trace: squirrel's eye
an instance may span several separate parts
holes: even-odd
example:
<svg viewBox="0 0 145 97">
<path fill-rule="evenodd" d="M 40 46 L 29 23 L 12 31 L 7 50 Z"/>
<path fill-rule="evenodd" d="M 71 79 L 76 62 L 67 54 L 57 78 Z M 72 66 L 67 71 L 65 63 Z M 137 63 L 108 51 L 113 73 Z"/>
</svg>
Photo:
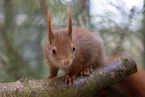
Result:
<svg viewBox="0 0 145 97">
<path fill-rule="evenodd" d="M 54 49 L 52 50 L 53 54 L 56 54 L 56 51 Z"/>
<path fill-rule="evenodd" d="M 73 53 L 75 51 L 75 47 L 73 47 Z"/>
</svg>

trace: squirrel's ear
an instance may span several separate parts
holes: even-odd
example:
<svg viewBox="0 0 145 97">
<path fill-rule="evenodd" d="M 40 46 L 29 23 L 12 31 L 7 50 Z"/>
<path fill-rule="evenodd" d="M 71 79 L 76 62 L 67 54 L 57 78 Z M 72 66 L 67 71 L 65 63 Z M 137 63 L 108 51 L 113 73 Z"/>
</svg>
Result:
<svg viewBox="0 0 145 97">
<path fill-rule="evenodd" d="M 50 44 L 51 44 L 54 38 L 53 31 L 52 31 L 51 18 L 51 10 L 49 8 L 48 13 L 48 36 Z"/>
<path fill-rule="evenodd" d="M 67 8 L 68 20 L 68 34 L 72 41 L 72 22 L 71 13 L 69 8 Z"/>
</svg>

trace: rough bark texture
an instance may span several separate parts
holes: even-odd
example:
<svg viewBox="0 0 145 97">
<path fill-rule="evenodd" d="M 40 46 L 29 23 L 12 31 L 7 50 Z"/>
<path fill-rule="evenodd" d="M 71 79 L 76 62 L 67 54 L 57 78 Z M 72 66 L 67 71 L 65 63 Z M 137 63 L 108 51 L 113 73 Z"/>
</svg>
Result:
<svg viewBox="0 0 145 97">
<path fill-rule="evenodd" d="M 89 76 L 77 77 L 76 81 L 69 87 L 67 84 L 66 85 L 62 79 L 62 78 L 51 79 L 47 80 L 48 79 L 38 80 L 29 80 L 26 78 L 22 78 L 19 80 L 15 82 L 7 83 L 0 83 L 0 95 L 6 97 L 27 97 L 31 96 L 40 97 L 94 97 L 95 94 L 96 96 L 96 92 L 105 87 L 118 81 L 123 78 L 136 72 L 137 71 L 136 64 L 134 61 L 134 60 L 127 56 L 122 56 L 124 57 L 121 57 L 93 71 L 93 73 Z"/>
</svg>

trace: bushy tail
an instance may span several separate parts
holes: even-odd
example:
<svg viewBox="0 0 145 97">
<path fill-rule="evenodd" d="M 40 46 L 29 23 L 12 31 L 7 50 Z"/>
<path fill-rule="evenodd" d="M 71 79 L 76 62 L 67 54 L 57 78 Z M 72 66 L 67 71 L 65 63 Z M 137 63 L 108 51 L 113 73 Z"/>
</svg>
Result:
<svg viewBox="0 0 145 97">
<path fill-rule="evenodd" d="M 137 73 L 134 74 L 129 76 L 124 79 L 120 81 L 119 82 L 116 86 L 117 90 L 129 97 L 145 97 L 145 71 L 140 68 L 139 65 L 137 65 L 138 69 Z M 114 59 L 120 57 L 118 56 L 112 56 L 107 58 L 109 59 L 107 60 L 112 61 Z"/>
</svg>

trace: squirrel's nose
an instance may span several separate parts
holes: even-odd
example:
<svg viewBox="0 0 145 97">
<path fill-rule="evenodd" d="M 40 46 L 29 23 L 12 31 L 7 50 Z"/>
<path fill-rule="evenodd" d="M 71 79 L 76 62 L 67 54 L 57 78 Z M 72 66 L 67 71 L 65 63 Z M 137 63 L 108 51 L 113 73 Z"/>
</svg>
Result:
<svg viewBox="0 0 145 97">
<path fill-rule="evenodd" d="M 71 62 L 68 61 L 64 62 L 65 67 L 66 66 L 69 66 L 71 64 L 69 63 Z"/>
</svg>

